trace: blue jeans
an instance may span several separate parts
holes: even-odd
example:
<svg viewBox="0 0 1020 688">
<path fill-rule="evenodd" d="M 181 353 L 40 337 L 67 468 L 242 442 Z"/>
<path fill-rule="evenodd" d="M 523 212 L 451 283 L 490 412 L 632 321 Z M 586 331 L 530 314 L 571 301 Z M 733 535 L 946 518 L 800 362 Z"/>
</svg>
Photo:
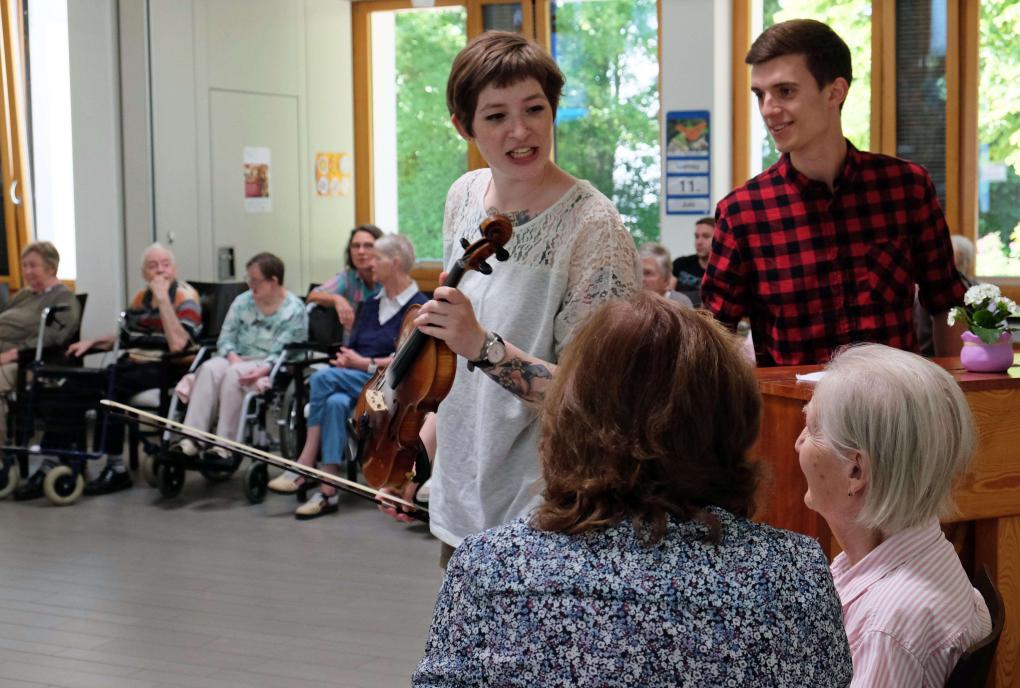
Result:
<svg viewBox="0 0 1020 688">
<path fill-rule="evenodd" d="M 308 422 L 309 427 L 321 426 L 321 448 L 322 462 L 326 464 L 341 464 L 347 437 L 346 423 L 364 386 L 371 377 L 367 372 L 352 369 L 331 367 L 314 373 L 310 380 L 310 408 Z"/>
</svg>

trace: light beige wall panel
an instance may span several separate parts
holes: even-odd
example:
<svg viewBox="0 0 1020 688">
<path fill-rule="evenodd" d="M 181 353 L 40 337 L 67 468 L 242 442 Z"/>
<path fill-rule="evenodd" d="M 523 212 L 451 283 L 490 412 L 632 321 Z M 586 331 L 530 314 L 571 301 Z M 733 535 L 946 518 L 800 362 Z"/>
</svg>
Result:
<svg viewBox="0 0 1020 688">
<path fill-rule="evenodd" d="M 350 3 L 345 0 L 306 0 L 305 17 L 307 93 L 308 150 L 309 156 L 306 167 L 311 177 L 304 190 L 309 199 L 308 281 L 322 282 L 343 268 L 343 248 L 355 219 L 353 180 L 348 195 L 339 197 L 318 196 L 315 189 L 314 157 L 317 152 L 353 154 L 353 99 L 352 36 Z"/>
<path fill-rule="evenodd" d="M 199 143 L 197 139 L 196 74 L 193 4 L 192 0 L 149 0 L 149 28 L 152 120 L 153 196 L 156 237 L 175 251 L 181 276 L 187 279 L 207 279 L 213 277 L 212 262 L 207 251 L 201 251 L 200 233 L 198 168 L 199 164 Z"/>
<path fill-rule="evenodd" d="M 115 0 L 68 3 L 68 25 L 72 142 L 71 159 L 74 181 L 75 242 L 78 291 L 90 293 L 82 328 L 84 336 L 92 336 L 109 331 L 124 303 L 124 275 L 121 134 L 119 107 L 117 16 Z"/>
<path fill-rule="evenodd" d="M 210 152 L 212 216 L 212 243 L 216 250 L 222 247 L 234 247 L 238 276 L 242 275 L 244 263 L 257 252 L 269 251 L 279 256 L 287 267 L 285 284 L 293 290 L 303 291 L 303 277 L 300 265 L 301 246 L 299 229 L 301 224 L 299 168 L 301 156 L 299 143 L 297 98 L 292 96 L 270 95 L 211 90 L 209 95 L 211 148 Z M 271 151 L 270 188 L 271 212 L 250 212 L 245 208 L 243 162 L 243 151 L 246 146 L 266 147 Z"/>
<path fill-rule="evenodd" d="M 140 254 L 155 238 L 151 144 L 148 67 L 148 21 L 146 0 L 120 0 L 118 4 L 119 18 L 121 94 L 120 98 L 124 165 L 124 206 L 127 297 L 142 286 L 143 281 L 137 267 Z"/>
<path fill-rule="evenodd" d="M 302 59 L 301 42 L 303 3 L 298 0 L 204 0 L 201 4 L 203 8 L 207 43 L 207 70 L 209 87 L 256 92 L 298 95 L 302 85 L 299 80 Z"/>
</svg>

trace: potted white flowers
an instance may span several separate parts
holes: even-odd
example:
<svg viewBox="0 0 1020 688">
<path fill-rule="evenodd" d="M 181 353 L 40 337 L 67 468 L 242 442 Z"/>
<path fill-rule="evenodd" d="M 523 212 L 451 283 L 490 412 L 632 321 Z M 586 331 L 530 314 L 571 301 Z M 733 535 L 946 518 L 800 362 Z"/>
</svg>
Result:
<svg viewBox="0 0 1020 688">
<path fill-rule="evenodd" d="M 1013 361 L 1011 334 L 1006 318 L 1020 315 L 1020 310 L 1012 300 L 1002 296 L 999 288 L 992 284 L 977 284 L 968 289 L 964 298 L 964 306 L 953 307 L 948 314 L 948 323 L 951 327 L 960 319 L 967 324 L 968 330 L 961 335 L 964 344 L 960 356 L 965 369 L 976 372 L 1002 372 L 1009 368 Z"/>
</svg>

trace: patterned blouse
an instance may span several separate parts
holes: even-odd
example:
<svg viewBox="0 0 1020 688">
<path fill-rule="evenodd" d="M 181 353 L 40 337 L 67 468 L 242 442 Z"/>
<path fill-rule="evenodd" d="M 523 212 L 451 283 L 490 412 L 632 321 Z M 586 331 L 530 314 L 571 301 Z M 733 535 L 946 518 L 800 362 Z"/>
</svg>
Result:
<svg viewBox="0 0 1020 688">
<path fill-rule="evenodd" d="M 839 603 L 822 549 L 810 538 L 735 517 L 712 507 L 721 524 L 722 539 L 715 545 L 705 542 L 705 525 L 670 519 L 664 539 L 652 547 L 643 546 L 629 521 L 578 536 L 536 530 L 524 518 L 465 539 L 450 561 L 423 658 L 413 678 L 413 687 L 494 686 L 664 687 L 668 686 L 801 687 L 848 686 L 853 669 Z"/>
<path fill-rule="evenodd" d="M 370 288 L 355 269 L 348 269 L 343 272 L 339 273 L 321 285 L 317 287 L 312 291 L 343 296 L 356 312 L 360 304 L 377 295 L 381 289 L 381 285 L 377 284 Z"/>
<path fill-rule="evenodd" d="M 261 357 L 269 364 L 281 352 L 288 343 L 304 341 L 307 334 L 307 318 L 303 301 L 289 292 L 275 312 L 267 316 L 259 310 L 250 290 L 238 295 L 231 305 L 225 318 L 217 343 L 217 352 L 221 357 L 233 352 L 243 357 Z"/>
</svg>

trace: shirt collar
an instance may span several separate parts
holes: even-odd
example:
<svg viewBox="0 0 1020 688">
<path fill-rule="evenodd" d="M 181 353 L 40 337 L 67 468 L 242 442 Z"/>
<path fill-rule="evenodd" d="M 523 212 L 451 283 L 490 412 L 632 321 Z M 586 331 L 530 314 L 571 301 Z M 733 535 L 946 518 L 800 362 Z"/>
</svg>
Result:
<svg viewBox="0 0 1020 688">
<path fill-rule="evenodd" d="M 401 292 L 395 298 L 391 299 L 386 295 L 385 288 L 380 288 L 379 292 L 374 298 L 382 302 L 386 301 L 395 302 L 399 307 L 403 307 L 419 290 L 416 282 L 412 278 L 410 285 Z"/>
<path fill-rule="evenodd" d="M 850 141 L 845 139 L 847 146 L 847 153 L 842 167 L 834 182 L 834 189 L 838 191 L 853 183 L 857 177 L 861 162 L 861 153 Z M 818 186 L 828 188 L 822 183 L 808 178 L 793 166 L 789 154 L 785 153 L 781 157 L 777 165 L 777 173 L 787 181 L 801 189 L 806 189 Z"/>
<path fill-rule="evenodd" d="M 837 591 L 844 607 L 868 591 L 870 587 L 935 545 L 944 537 L 937 518 L 934 518 L 922 525 L 900 531 L 889 537 L 857 563 L 851 565 L 846 553 L 839 554 L 832 563 L 831 570 Z"/>
</svg>

